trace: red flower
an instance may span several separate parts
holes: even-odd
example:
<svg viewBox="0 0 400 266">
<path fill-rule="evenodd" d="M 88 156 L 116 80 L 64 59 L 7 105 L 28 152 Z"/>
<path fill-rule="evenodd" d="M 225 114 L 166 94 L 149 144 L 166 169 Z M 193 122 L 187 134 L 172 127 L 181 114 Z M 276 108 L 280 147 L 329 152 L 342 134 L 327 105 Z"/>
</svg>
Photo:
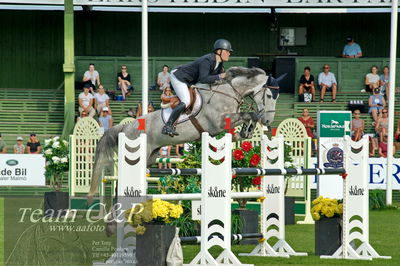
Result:
<svg viewBox="0 0 400 266">
<path fill-rule="evenodd" d="M 250 160 L 250 165 L 255 166 L 257 166 L 259 163 L 261 158 L 260 157 L 258 154 L 253 154 Z"/>
<path fill-rule="evenodd" d="M 261 183 L 261 178 L 262 177 L 258 176 L 253 179 L 252 180 L 253 185 L 260 185 Z"/>
<path fill-rule="evenodd" d="M 246 141 L 247 142 L 243 142 L 241 146 L 241 147 L 245 152 L 249 152 L 252 148 L 252 144 L 251 143 Z"/>
<path fill-rule="evenodd" d="M 234 149 L 233 155 L 235 159 L 239 161 L 243 159 L 244 158 L 244 154 L 242 150 L 236 149 L 235 151 Z"/>
<path fill-rule="evenodd" d="M 236 178 L 238 176 L 236 175 L 232 175 L 232 179 Z"/>
</svg>

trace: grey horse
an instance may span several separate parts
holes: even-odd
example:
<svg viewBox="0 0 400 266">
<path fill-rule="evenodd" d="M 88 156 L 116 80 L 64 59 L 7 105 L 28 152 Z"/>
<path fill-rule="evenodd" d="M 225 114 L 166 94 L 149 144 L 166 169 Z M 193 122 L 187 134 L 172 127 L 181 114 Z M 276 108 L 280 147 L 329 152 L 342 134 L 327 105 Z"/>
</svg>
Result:
<svg viewBox="0 0 400 266">
<path fill-rule="evenodd" d="M 267 75 L 262 69 L 256 68 L 232 67 L 227 70 L 225 79 L 218 84 L 214 84 L 207 89 L 202 89 L 199 91 L 203 99 L 203 107 L 196 117 L 200 124 L 206 132 L 213 136 L 218 134 L 224 131 L 225 123 L 225 118 L 230 118 L 232 128 L 245 123 L 248 131 L 251 131 L 255 122 L 259 120 L 263 125 L 268 126 L 272 123 L 274 119 L 276 102 L 279 95 L 279 88 L 278 81 L 281 79 L 275 79 Z M 161 111 L 159 110 L 140 117 L 145 119 L 146 123 L 147 143 L 147 161 L 150 166 L 158 155 L 159 148 L 163 146 L 185 143 L 200 139 L 200 134 L 189 120 L 177 125 L 176 130 L 180 135 L 172 138 L 166 135 L 162 135 L 161 131 L 164 124 L 161 117 Z M 118 141 L 118 134 L 123 131 L 129 139 L 136 139 L 142 131 L 138 130 L 139 123 L 136 121 L 126 125 L 119 125 L 111 128 L 102 137 L 97 145 L 90 190 L 88 196 L 90 202 L 98 188 L 103 168 L 113 163 L 113 157 L 117 147 Z M 255 113 L 240 113 L 239 108 L 246 97 L 251 97 L 258 108 Z M 239 134 L 235 133 L 234 140 L 237 140 L 249 137 L 251 133 L 244 133 Z"/>
</svg>

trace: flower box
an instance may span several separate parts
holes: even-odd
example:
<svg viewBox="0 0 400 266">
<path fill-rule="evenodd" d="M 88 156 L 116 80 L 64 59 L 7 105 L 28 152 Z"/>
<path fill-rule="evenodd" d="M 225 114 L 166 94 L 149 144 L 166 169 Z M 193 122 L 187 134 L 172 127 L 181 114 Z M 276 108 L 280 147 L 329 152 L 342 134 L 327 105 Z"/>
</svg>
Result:
<svg viewBox="0 0 400 266">
<path fill-rule="evenodd" d="M 136 256 L 137 261 L 139 266 L 163 266 L 167 265 L 166 260 L 168 250 L 175 235 L 175 226 L 170 225 L 162 223 L 146 223 L 145 225 L 146 229 L 145 233 L 141 235 L 137 235 Z"/>
<path fill-rule="evenodd" d="M 319 256 L 322 255 L 331 255 L 340 247 L 341 243 L 341 218 L 337 217 L 331 218 L 322 218 L 319 220 L 315 221 L 315 254 Z"/>
</svg>

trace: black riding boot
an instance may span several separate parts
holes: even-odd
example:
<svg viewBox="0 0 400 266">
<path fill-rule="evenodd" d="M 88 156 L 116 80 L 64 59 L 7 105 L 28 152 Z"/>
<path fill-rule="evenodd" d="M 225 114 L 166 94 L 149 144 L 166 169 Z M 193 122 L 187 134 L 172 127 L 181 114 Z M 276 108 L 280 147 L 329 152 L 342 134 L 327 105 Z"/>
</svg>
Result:
<svg viewBox="0 0 400 266">
<path fill-rule="evenodd" d="M 163 128 L 162 130 L 162 134 L 168 135 L 172 137 L 175 135 L 179 135 L 175 130 L 173 125 L 180 115 L 186 108 L 186 107 L 185 103 L 181 102 L 173 109 L 173 110 L 167 122 Z"/>
</svg>

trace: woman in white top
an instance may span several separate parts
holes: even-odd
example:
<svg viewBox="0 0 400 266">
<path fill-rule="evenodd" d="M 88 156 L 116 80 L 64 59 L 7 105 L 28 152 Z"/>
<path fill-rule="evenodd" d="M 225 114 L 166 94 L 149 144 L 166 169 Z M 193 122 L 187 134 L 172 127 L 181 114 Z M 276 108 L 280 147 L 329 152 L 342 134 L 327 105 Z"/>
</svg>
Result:
<svg viewBox="0 0 400 266">
<path fill-rule="evenodd" d="M 100 84 L 98 88 L 98 93 L 95 93 L 94 97 L 95 99 L 95 109 L 96 109 L 98 114 L 100 115 L 102 111 L 103 107 L 108 107 L 108 112 L 110 116 L 112 114 L 111 111 L 109 104 L 109 97 L 105 92 L 103 85 Z"/>
<path fill-rule="evenodd" d="M 83 82 L 84 82 L 90 85 L 90 91 L 93 95 L 94 93 L 94 92 L 96 84 L 97 82 L 97 85 L 100 85 L 100 76 L 98 71 L 96 69 L 95 71 L 95 66 L 92 62 L 90 65 L 89 63 L 89 69 L 84 73 L 83 78 Z"/>
<path fill-rule="evenodd" d="M 365 85 L 366 85 L 364 90 L 361 91 L 363 92 L 373 92 L 374 87 L 375 88 L 378 88 L 380 84 L 380 78 L 378 74 L 378 67 L 376 66 L 372 66 L 371 69 L 371 73 L 367 74 L 365 78 Z"/>
</svg>

